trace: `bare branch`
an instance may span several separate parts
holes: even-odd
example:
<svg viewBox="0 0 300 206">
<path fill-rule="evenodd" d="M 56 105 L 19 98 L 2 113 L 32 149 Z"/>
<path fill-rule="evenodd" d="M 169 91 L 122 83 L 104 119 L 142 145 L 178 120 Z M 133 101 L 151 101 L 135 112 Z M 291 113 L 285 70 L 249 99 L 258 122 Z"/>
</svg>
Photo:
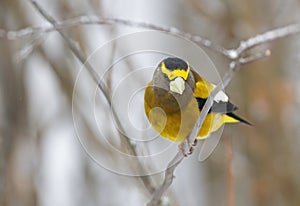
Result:
<svg viewBox="0 0 300 206">
<path fill-rule="evenodd" d="M 181 31 L 174 27 L 161 26 L 155 24 L 130 20 L 115 18 L 108 18 L 96 16 L 81 16 L 63 21 L 57 22 L 56 21 L 55 25 L 45 25 L 37 27 L 28 27 L 20 30 L 12 31 L 14 30 L 7 31 L 3 29 L 0 29 L 0 39 L 5 38 L 10 40 L 14 40 L 18 39 L 32 36 L 37 34 L 53 32 L 53 31 L 64 30 L 73 27 L 83 25 L 115 25 L 113 24 L 121 25 L 138 28 L 149 29 L 164 32 L 175 36 L 179 36 L 187 39 L 203 47 L 209 48 L 226 56 L 228 56 L 228 51 L 224 48 L 220 46 L 215 44 L 209 40 L 202 37 Z"/>
<path fill-rule="evenodd" d="M 250 38 L 245 41 L 241 41 L 239 47 L 233 50 L 234 51 L 237 53 L 237 57 L 241 56 L 241 54 L 250 49 L 256 46 L 284 37 L 299 33 L 300 31 L 300 24 L 293 24 L 286 26 L 282 27 L 272 30 L 266 32 L 255 36 Z"/>
<path fill-rule="evenodd" d="M 89 63 L 84 55 L 78 47 L 76 43 L 70 39 L 70 37 L 61 30 L 58 30 L 57 27 L 58 25 L 55 19 L 48 14 L 36 1 L 32 0 L 30 0 L 33 5 L 42 16 L 53 25 L 53 28 L 57 30 L 63 38 L 71 50 L 74 54 L 81 62 L 88 71 L 97 85 L 98 87 L 105 96 L 106 99 L 109 105 L 111 106 L 113 115 L 114 115 L 116 122 L 119 128 L 123 128 L 122 124 L 121 123 L 115 110 L 112 106 L 110 97 L 106 91 L 104 82 L 102 80 L 98 74 Z M 130 153 L 135 156 L 137 156 L 137 154 L 134 147 L 126 136 L 124 136 L 120 131 L 119 133 L 121 141 L 125 141 Z M 149 192 L 151 193 L 154 191 L 154 187 L 149 176 L 140 176 L 141 179 L 143 183 Z M 138 162 L 138 166 L 141 171 L 145 171 L 145 170 L 142 165 Z M 122 129 L 122 132 L 126 130 Z"/>
<path fill-rule="evenodd" d="M 262 59 L 267 57 L 271 55 L 271 51 L 268 49 L 262 52 L 259 52 L 247 57 L 241 57 L 239 60 L 240 64 L 242 65 L 246 64 Z"/>
<path fill-rule="evenodd" d="M 148 204 L 146 205 L 149 206 L 154 206 L 159 205 L 161 198 L 164 193 L 169 187 L 172 183 L 174 178 L 174 171 L 179 164 L 180 164 L 183 159 L 183 157 L 181 154 L 177 153 L 174 157 L 168 164 L 167 168 L 165 172 L 164 180 L 161 186 L 154 191 Z"/>
<path fill-rule="evenodd" d="M 28 37 L 33 36 L 38 34 L 47 33 L 55 31 L 69 28 L 82 25 L 115 25 L 113 24 L 121 25 L 138 28 L 150 29 L 167 33 L 173 35 L 182 37 L 187 39 L 195 43 L 200 46 L 208 48 L 217 52 L 223 55 L 232 60 L 238 59 L 242 54 L 254 47 L 283 37 L 299 33 L 300 31 L 300 24 L 293 24 L 268 31 L 250 38 L 246 40 L 240 42 L 239 48 L 233 49 L 226 49 L 219 45 L 215 44 L 211 41 L 198 35 L 193 35 L 189 33 L 185 32 L 173 27 L 162 26 L 150 23 L 136 21 L 116 18 L 109 18 L 97 16 L 81 16 L 62 21 L 56 22 L 55 26 L 53 25 L 44 25 L 36 27 L 28 27 L 23 29 L 17 30 L 9 30 L 9 31 L 0 28 L 0 39 L 6 38 L 4 39 L 14 40 Z"/>
</svg>

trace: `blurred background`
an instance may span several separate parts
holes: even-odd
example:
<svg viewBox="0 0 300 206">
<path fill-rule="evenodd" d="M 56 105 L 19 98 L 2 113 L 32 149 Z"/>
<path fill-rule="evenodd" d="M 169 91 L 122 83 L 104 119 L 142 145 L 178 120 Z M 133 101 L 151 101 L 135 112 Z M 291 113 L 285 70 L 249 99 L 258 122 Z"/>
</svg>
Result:
<svg viewBox="0 0 300 206">
<path fill-rule="evenodd" d="M 177 146 L 157 137 L 154 144 L 143 142 L 143 138 L 153 138 L 153 131 L 149 131 L 143 112 L 143 88 L 150 79 L 156 64 L 166 55 L 178 55 L 189 60 L 194 65 L 207 69 L 212 65 L 195 45 L 177 40 L 174 44 L 171 36 L 161 36 L 150 39 L 155 35 L 150 32 L 142 37 L 133 35 L 137 32 L 148 30 L 115 25 L 86 25 L 65 29 L 67 33 L 78 45 L 104 80 L 106 88 L 122 124 L 122 128 L 116 128 L 116 120 L 111 114 L 111 108 L 93 80 L 85 71 L 57 32 L 39 34 L 15 40 L 0 39 L 0 206 L 39 205 L 43 206 L 58 205 L 70 206 L 79 205 L 144 205 L 150 196 L 142 181 L 137 175 L 133 159 L 127 159 L 119 153 L 127 154 L 128 144 L 117 131 L 129 136 L 131 147 L 141 156 L 157 152 L 161 154 L 153 158 L 142 159 L 142 164 L 148 172 L 141 174 L 154 174 L 150 179 L 155 187 L 162 181 L 162 172 Z M 197 154 L 185 159 L 175 171 L 176 178 L 164 197 L 165 205 L 264 205 L 300 205 L 300 149 L 300 75 L 298 71 L 300 60 L 300 47 L 299 34 L 264 45 L 272 51 L 271 57 L 247 65 L 239 72 L 226 90 L 233 102 L 239 106 L 239 114 L 254 124 L 254 128 L 241 125 L 229 125 L 225 127 L 222 139 L 210 157 L 202 162 L 198 161 Z M 123 0 L 90 0 L 86 1 L 72 0 L 55 1 L 39 0 L 40 5 L 57 19 L 66 19 L 82 15 L 95 15 L 128 19 L 175 27 L 187 32 L 205 37 L 227 48 L 236 47 L 240 41 L 273 28 L 299 22 L 300 18 L 300 0 L 255 0 L 251 1 L 217 0 L 169 0 L 163 1 Z M 30 26 L 48 25 L 28 1 L 14 0 L 1 0 L 0 5 L 0 29 L 16 30 Z M 218 73 L 222 76 L 228 68 L 229 61 L 212 50 L 204 49 L 218 70 L 203 75 L 209 79 L 218 83 Z M 122 118 L 124 109 L 130 113 L 129 119 Z M 130 91 L 134 92 L 133 98 L 124 100 Z M 160 53 L 156 51 L 162 48 L 166 49 Z M 127 108 L 128 101 L 134 104 Z M 139 49 L 147 52 L 137 53 Z M 165 148 L 171 148 L 169 153 Z"/>
</svg>

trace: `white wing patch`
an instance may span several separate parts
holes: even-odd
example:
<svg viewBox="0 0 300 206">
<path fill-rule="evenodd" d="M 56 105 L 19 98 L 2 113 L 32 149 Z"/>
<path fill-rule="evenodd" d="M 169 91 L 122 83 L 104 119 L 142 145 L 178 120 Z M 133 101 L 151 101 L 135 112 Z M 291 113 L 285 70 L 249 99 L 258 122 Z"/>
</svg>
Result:
<svg viewBox="0 0 300 206">
<path fill-rule="evenodd" d="M 224 91 L 219 91 L 221 92 L 218 92 L 214 99 L 216 102 L 221 102 L 219 101 L 228 102 L 229 98 L 228 97 L 225 93 Z"/>
<path fill-rule="evenodd" d="M 228 102 L 229 100 L 228 96 L 226 95 L 224 91 L 219 91 L 221 92 L 218 92 L 214 99 L 214 101 L 218 102 L 222 101 L 223 102 Z M 217 86 L 213 84 L 214 89 L 215 87 Z"/>
</svg>

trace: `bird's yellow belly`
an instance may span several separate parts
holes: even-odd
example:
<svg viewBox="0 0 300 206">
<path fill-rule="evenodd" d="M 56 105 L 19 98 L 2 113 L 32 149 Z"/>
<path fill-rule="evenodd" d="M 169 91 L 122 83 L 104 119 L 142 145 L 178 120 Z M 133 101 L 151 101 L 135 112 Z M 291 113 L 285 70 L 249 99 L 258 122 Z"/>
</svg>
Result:
<svg viewBox="0 0 300 206">
<path fill-rule="evenodd" d="M 185 108 L 180 111 L 166 114 L 164 110 L 160 107 L 156 107 L 151 109 L 146 102 L 145 107 L 146 114 L 153 128 L 163 137 L 171 140 L 177 142 L 182 142 L 191 132 L 200 113 L 196 99 L 193 99 Z M 216 114 L 209 113 L 206 118 L 197 136 L 198 139 L 204 138 L 208 136 L 210 132 L 218 129 L 222 125 L 216 125 L 214 121 Z"/>
</svg>

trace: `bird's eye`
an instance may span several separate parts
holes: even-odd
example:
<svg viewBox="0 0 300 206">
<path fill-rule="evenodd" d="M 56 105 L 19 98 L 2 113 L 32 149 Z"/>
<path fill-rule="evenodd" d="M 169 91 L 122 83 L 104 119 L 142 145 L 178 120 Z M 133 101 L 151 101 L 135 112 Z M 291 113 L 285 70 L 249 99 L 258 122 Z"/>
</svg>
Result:
<svg viewBox="0 0 300 206">
<path fill-rule="evenodd" d="M 168 77 L 171 81 L 172 80 L 176 78 L 177 77 L 176 74 L 175 74 L 172 72 L 171 72 Z"/>
</svg>

